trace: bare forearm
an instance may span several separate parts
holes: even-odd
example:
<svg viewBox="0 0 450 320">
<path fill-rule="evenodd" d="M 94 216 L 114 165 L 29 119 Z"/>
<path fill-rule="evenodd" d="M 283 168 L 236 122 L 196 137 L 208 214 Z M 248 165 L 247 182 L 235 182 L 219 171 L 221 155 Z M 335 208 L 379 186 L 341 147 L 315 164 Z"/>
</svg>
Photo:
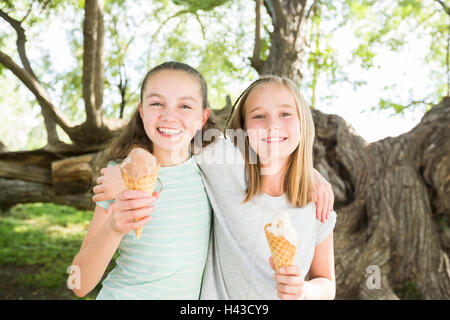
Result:
<svg viewBox="0 0 450 320">
<path fill-rule="evenodd" d="M 92 290 L 98 283 L 101 279 L 107 267 L 119 245 L 122 238 L 123 237 L 115 233 L 109 228 L 105 224 L 92 240 L 90 240 L 88 244 L 83 247 L 74 259 L 72 264 L 80 269 L 80 288 L 74 288 L 73 290 L 77 296 L 84 296 Z"/>
<path fill-rule="evenodd" d="M 325 278 L 315 278 L 309 281 L 305 281 L 304 285 L 305 295 L 305 300 L 333 300 L 335 297 L 335 282 L 329 279 Z"/>
</svg>

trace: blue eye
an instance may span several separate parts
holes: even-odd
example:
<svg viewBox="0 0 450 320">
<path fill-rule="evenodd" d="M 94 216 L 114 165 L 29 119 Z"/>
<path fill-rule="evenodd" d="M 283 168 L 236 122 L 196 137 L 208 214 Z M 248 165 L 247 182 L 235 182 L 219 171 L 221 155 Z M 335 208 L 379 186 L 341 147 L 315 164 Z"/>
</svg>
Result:
<svg viewBox="0 0 450 320">
<path fill-rule="evenodd" d="M 258 114 L 260 115 L 256 115 L 252 118 L 255 119 L 261 119 L 265 116 L 263 115 L 262 115 Z"/>
<path fill-rule="evenodd" d="M 151 106 L 162 106 L 162 104 L 158 102 L 154 102 L 149 105 Z"/>
<path fill-rule="evenodd" d="M 290 116 L 292 114 L 285 112 L 284 111 L 281 115 L 284 117 Z"/>
<path fill-rule="evenodd" d="M 181 105 L 180 108 L 185 109 L 193 109 L 191 107 L 185 104 L 183 105 Z"/>
</svg>

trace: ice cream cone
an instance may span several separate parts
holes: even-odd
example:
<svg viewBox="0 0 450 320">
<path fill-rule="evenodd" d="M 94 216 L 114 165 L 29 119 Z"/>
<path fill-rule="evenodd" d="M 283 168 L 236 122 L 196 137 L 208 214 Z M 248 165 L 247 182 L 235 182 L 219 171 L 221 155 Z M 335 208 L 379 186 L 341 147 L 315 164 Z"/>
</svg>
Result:
<svg viewBox="0 0 450 320">
<path fill-rule="evenodd" d="M 281 267 L 294 265 L 294 261 L 296 250 L 296 246 L 295 246 L 285 238 L 282 236 L 277 236 L 273 234 L 270 230 L 271 223 L 269 223 L 264 226 L 264 229 L 269 246 L 273 259 L 276 271 L 278 272 Z"/>
<path fill-rule="evenodd" d="M 158 176 L 160 165 L 157 165 L 149 174 L 141 177 L 137 179 L 129 176 L 126 172 L 122 171 L 122 175 L 125 185 L 126 189 L 135 190 L 145 191 L 151 195 L 153 192 Z M 135 229 L 136 237 L 138 240 L 142 233 L 142 228 L 137 228 L 139 229 Z M 135 222 L 141 219 L 135 219 L 134 222 Z"/>
</svg>

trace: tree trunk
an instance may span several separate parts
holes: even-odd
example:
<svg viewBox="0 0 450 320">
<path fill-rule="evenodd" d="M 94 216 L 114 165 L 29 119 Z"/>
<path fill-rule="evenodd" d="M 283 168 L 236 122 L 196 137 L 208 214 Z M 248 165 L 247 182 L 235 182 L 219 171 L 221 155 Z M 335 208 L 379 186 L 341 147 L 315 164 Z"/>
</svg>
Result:
<svg viewBox="0 0 450 320">
<path fill-rule="evenodd" d="M 314 0 L 307 10 L 308 0 L 265 0 L 264 4 L 271 18 L 274 29 L 270 36 L 271 43 L 270 52 L 266 60 L 253 65 L 259 74 L 274 74 L 286 76 L 299 83 L 302 78 L 301 65 L 304 43 L 304 35 L 303 28 L 309 17 L 312 7 L 315 3 Z M 256 32 L 255 40 L 255 46 L 259 47 L 258 40 L 258 32 Z"/>
<path fill-rule="evenodd" d="M 54 202 L 60 204 L 70 205 L 83 210 L 93 209 L 94 205 L 91 199 L 91 189 L 94 184 L 93 179 L 99 171 L 99 160 L 104 151 L 93 152 L 78 156 L 78 152 L 53 153 L 46 149 L 32 151 L 12 152 L 0 152 L 0 195 L 0 208 L 4 209 L 20 203 L 41 202 Z"/>
<path fill-rule="evenodd" d="M 338 214 L 337 223 L 334 233 L 337 292 L 336 299 L 395 299 L 405 296 L 404 290 L 413 288 L 417 298 L 432 299 L 450 299 L 450 265 L 448 257 L 450 248 L 450 98 L 446 98 L 440 104 L 433 107 L 413 130 L 397 137 L 391 137 L 369 144 L 356 134 L 341 117 L 312 110 L 316 131 L 316 138 L 314 146 L 314 165 L 332 185 L 335 196 L 335 209 Z M 0 152 L 0 207 L 6 208 L 18 203 L 35 202 L 52 202 L 69 205 L 82 209 L 93 209 L 90 191 L 93 177 L 99 172 L 99 160 L 106 142 L 125 123 L 117 119 L 104 122 L 109 125 L 93 131 L 87 124 L 69 128 L 34 81 L 7 56 L 0 51 L 0 62 L 14 72 L 46 106 L 59 125 L 79 142 L 72 145 L 60 145 L 27 152 Z M 301 27 L 307 19 L 315 2 L 306 9 L 306 1 L 278 0 L 265 0 L 264 4 L 272 17 L 274 28 L 271 38 L 272 43 L 268 59 L 257 64 L 260 73 L 270 73 L 289 76 L 295 80 L 301 79 L 300 64 L 302 37 Z M 95 107 L 97 98 L 94 72 L 89 77 L 89 91 L 85 94 Z M 380 286 L 370 286 L 371 270 L 380 270 Z M 225 120 L 225 109 L 216 113 L 218 122 Z M 93 107 L 93 118 L 97 109 Z"/>
<path fill-rule="evenodd" d="M 336 206 L 338 217 L 335 232 L 335 246 L 337 289 L 337 298 L 395 299 L 408 283 L 417 291 L 416 295 L 425 299 L 450 299 L 449 231 L 450 195 L 449 183 L 450 171 L 450 98 L 431 109 L 423 118 L 419 125 L 409 132 L 394 138 L 388 138 L 369 144 L 354 134 L 344 120 L 334 115 L 327 115 L 312 109 L 317 132 L 315 165 L 325 176 L 343 179 L 342 183 L 338 185 L 331 179 L 338 200 Z M 368 289 L 367 280 L 371 274 L 367 272 L 370 266 L 378 266 L 381 272 L 381 289 Z"/>
</svg>

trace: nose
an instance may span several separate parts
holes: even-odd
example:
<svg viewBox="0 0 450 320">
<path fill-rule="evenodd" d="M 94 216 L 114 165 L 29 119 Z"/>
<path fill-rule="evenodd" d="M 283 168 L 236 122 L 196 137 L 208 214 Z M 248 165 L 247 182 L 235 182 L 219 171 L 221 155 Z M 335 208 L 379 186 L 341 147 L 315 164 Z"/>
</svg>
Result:
<svg viewBox="0 0 450 320">
<path fill-rule="evenodd" d="M 280 129 L 281 129 L 281 125 L 279 121 L 278 122 L 278 117 L 270 117 L 269 120 L 267 128 L 268 134 L 269 132 L 274 133 L 279 133 Z"/>
<path fill-rule="evenodd" d="M 176 112 L 175 113 L 175 108 L 173 108 L 169 106 L 163 108 L 160 113 L 160 120 L 170 122 L 178 119 L 178 116 Z"/>
</svg>

